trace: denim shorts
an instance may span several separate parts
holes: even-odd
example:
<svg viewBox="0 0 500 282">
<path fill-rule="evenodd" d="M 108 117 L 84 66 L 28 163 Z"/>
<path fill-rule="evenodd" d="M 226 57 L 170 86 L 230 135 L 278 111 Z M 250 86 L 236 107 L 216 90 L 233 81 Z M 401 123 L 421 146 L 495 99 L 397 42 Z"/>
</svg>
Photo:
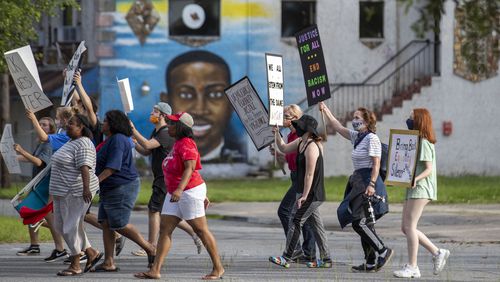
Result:
<svg viewBox="0 0 500 282">
<path fill-rule="evenodd" d="M 135 204 L 140 187 L 140 179 L 138 178 L 128 183 L 111 189 L 100 189 L 100 200 L 98 218 L 99 223 L 105 222 L 106 220 L 111 230 L 116 230 L 124 228 L 129 222 L 131 212 Z"/>
</svg>

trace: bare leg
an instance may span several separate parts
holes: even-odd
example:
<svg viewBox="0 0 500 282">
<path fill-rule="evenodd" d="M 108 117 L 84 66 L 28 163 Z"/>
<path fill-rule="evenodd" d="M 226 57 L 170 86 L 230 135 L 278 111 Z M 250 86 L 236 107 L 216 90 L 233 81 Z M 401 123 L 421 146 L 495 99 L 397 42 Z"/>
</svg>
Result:
<svg viewBox="0 0 500 282">
<path fill-rule="evenodd" d="M 171 238 L 173 231 L 181 219 L 177 217 L 169 215 L 162 215 L 161 218 L 159 239 L 154 262 L 152 266 L 148 272 L 146 272 L 147 275 L 152 277 L 159 278 L 161 277 L 160 271 L 163 264 L 165 258 L 171 246 L 172 238 Z"/>
<path fill-rule="evenodd" d="M 219 277 L 223 275 L 225 271 L 222 264 L 220 257 L 218 253 L 216 241 L 214 237 L 210 231 L 209 232 L 207 221 L 205 216 L 186 221 L 193 229 L 203 242 L 211 258 L 213 266 L 213 269 L 211 273 L 206 276 L 214 276 Z"/>
<path fill-rule="evenodd" d="M 53 239 L 54 240 L 55 248 L 58 251 L 62 251 L 64 248 L 64 241 L 62 235 L 57 232 L 53 226 L 54 226 L 54 216 L 52 212 L 46 215 L 45 218 L 47 222 L 47 229 L 48 227 L 50 231 Z"/>
<path fill-rule="evenodd" d="M 33 245 L 39 245 L 39 243 L 38 232 L 36 232 L 33 230 L 35 229 L 28 226 L 29 233 L 30 239 L 30 244 Z"/>
<path fill-rule="evenodd" d="M 153 212 L 149 211 L 148 214 L 149 226 L 148 241 L 155 246 L 157 245 L 159 230 L 160 232 L 160 212 Z"/>
<path fill-rule="evenodd" d="M 90 212 L 85 215 L 84 221 L 88 223 L 98 229 L 103 230 L 103 229 L 102 225 L 98 222 L 98 219 L 96 215 Z M 117 232 L 114 232 L 114 238 L 117 239 L 121 237 Z"/>
<path fill-rule="evenodd" d="M 431 200 L 425 199 L 410 199 L 405 202 L 403 209 L 402 231 L 406 235 L 409 261 L 409 265 L 413 267 L 417 267 L 417 257 L 419 244 L 421 244 L 432 253 L 434 254 L 438 252 L 438 248 L 421 232 L 417 228 L 417 224 L 422 214 L 424 206 Z"/>
<path fill-rule="evenodd" d="M 156 251 L 154 245 L 147 241 L 143 237 L 135 226 L 129 223 L 124 228 L 117 230 L 117 232 L 133 241 L 134 242 L 142 248 L 149 254 L 151 255 L 155 255 Z M 113 244 L 113 249 L 114 247 L 114 242 Z"/>
<path fill-rule="evenodd" d="M 104 248 L 105 254 L 105 258 L 103 263 L 103 267 L 107 269 L 112 269 L 115 267 L 114 262 L 115 239 L 114 235 L 114 231 L 110 229 L 108 224 L 106 220 L 102 223 L 103 237 Z"/>
<path fill-rule="evenodd" d="M 187 233 L 192 237 L 196 234 L 191 226 L 184 220 L 181 220 L 177 226 L 177 227 L 181 229 Z"/>
</svg>

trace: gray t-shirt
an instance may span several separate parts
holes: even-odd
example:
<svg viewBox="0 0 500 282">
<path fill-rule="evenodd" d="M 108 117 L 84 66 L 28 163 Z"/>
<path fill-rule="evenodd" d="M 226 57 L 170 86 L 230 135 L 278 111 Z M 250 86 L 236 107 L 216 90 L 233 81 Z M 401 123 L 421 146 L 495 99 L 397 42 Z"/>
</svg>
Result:
<svg viewBox="0 0 500 282">
<path fill-rule="evenodd" d="M 363 168 L 372 168 L 373 164 L 372 157 L 381 157 L 381 143 L 377 135 L 373 133 L 369 133 L 356 147 L 357 148 L 353 149 L 351 157 L 353 162 L 354 170 L 357 170 Z M 353 130 L 349 130 L 350 135 L 353 146 L 358 136 L 359 132 Z"/>
<path fill-rule="evenodd" d="M 38 158 L 42 161 L 42 165 L 41 166 L 37 166 L 33 165 L 32 172 L 32 177 L 34 177 L 48 165 L 50 164 L 51 159 L 53 151 L 51 145 L 48 141 L 43 143 L 39 143 L 34 152 L 33 151 L 33 156 L 37 157 Z"/>
<path fill-rule="evenodd" d="M 83 192 L 83 183 L 80 168 L 83 166 L 89 166 L 89 171 L 90 181 L 89 185 L 90 191 L 94 194 L 99 188 L 99 182 L 97 176 L 95 175 L 96 159 L 96 153 L 95 148 L 91 140 L 86 137 L 82 137 L 75 140 L 71 140 L 62 146 L 58 151 L 54 153 L 51 159 L 52 163 L 49 193 L 56 196 L 66 196 L 69 192 L 74 196 L 82 196 Z"/>
</svg>

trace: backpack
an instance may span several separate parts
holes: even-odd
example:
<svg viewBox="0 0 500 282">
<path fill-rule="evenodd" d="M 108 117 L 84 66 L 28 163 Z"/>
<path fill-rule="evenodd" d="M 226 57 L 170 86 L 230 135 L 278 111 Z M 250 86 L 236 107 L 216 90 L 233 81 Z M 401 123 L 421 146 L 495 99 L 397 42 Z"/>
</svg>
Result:
<svg viewBox="0 0 500 282">
<path fill-rule="evenodd" d="M 388 155 L 389 147 L 387 144 L 383 143 L 381 143 L 381 156 L 380 165 L 379 174 L 383 181 L 385 180 L 387 171 Z"/>
</svg>

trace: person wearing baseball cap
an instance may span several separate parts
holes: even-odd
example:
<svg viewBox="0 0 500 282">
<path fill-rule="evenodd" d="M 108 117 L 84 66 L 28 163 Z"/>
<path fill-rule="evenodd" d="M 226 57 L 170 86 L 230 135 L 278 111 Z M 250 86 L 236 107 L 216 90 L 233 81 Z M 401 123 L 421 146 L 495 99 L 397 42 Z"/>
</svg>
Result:
<svg viewBox="0 0 500 282">
<path fill-rule="evenodd" d="M 153 175 L 152 192 L 148 205 L 149 230 L 148 241 L 152 244 L 156 246 L 160 227 L 160 215 L 166 195 L 166 191 L 162 166 L 162 162 L 172 149 L 175 140 L 168 133 L 168 129 L 165 117 L 172 113 L 171 107 L 168 103 L 160 102 L 154 105 L 149 117 L 150 122 L 154 124 L 155 128 L 151 134 L 149 139 L 145 138 L 134 126 L 132 122 L 133 136 L 136 141 L 135 150 L 144 156 L 151 156 L 151 166 Z M 191 226 L 185 222 L 181 222 L 178 226 L 192 237 L 197 248 L 198 255 L 201 252 L 203 244 L 197 236 Z M 146 256 L 146 252 L 142 249 L 132 251 L 132 255 L 141 256 Z"/>
<path fill-rule="evenodd" d="M 193 138 L 193 128 L 194 122 L 192 116 L 184 111 L 176 114 L 167 114 L 169 135 L 176 140 L 170 153 L 164 160 L 162 165 L 167 194 L 161 213 L 161 230 L 155 260 L 148 272 L 141 272 L 133 275 L 138 278 L 152 278 L 159 279 L 161 267 L 171 245 L 171 238 L 173 230 L 182 220 L 186 220 L 189 225 L 191 225 L 203 242 L 211 258 L 213 266 L 212 272 L 201 278 L 205 280 L 220 279 L 225 271 L 218 253 L 216 241 L 208 227 L 204 209 L 210 204 L 206 195 L 207 190 L 206 185 L 199 172 L 201 168 L 200 154 Z"/>
</svg>

